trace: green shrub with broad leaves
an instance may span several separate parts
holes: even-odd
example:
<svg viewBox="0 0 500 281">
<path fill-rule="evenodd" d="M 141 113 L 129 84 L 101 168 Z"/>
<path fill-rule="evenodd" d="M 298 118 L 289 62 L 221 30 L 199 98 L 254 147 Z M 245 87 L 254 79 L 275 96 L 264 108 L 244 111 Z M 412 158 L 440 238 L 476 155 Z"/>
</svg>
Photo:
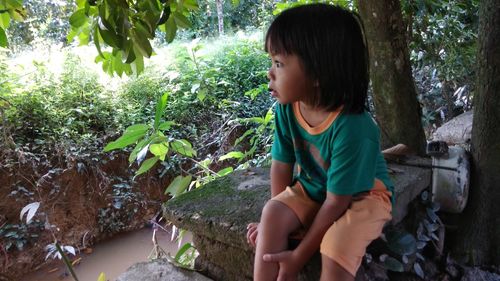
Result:
<svg viewBox="0 0 500 281">
<path fill-rule="evenodd" d="M 104 144 L 103 139 L 108 136 L 113 136 L 133 124 L 145 124 L 150 127 L 151 117 L 155 115 L 155 106 L 157 99 L 165 93 L 169 93 L 169 102 L 163 113 L 166 119 L 178 124 L 170 132 L 171 136 L 180 139 L 189 139 L 194 147 L 204 139 L 217 126 L 231 119 L 264 115 L 273 100 L 267 95 L 258 95 L 267 91 L 267 79 L 265 73 L 269 62 L 266 54 L 262 51 L 261 34 L 254 35 L 254 40 L 241 35 L 225 38 L 218 41 L 198 41 L 174 44 L 161 51 L 169 54 L 165 61 L 152 61 L 141 75 L 122 79 L 119 87 L 112 89 L 102 82 L 102 72 L 84 66 L 81 57 L 76 55 L 77 50 L 67 49 L 64 53 L 64 62 L 61 70 L 56 71 L 49 62 L 37 57 L 33 62 L 34 71 L 8 69 L 7 63 L 2 63 L 4 80 L 1 85 L 2 125 L 3 136 L 11 136 L 15 147 L 25 146 L 34 151 L 47 151 L 47 148 L 57 146 L 66 150 L 83 147 L 87 150 L 98 152 Z M 250 95 L 260 97 L 252 101 Z"/>
<path fill-rule="evenodd" d="M 5 125 L 9 127 L 13 139 L 16 144 L 22 146 L 26 145 L 36 151 L 45 151 L 49 148 L 56 145 L 63 147 L 82 146 L 103 136 L 107 129 L 120 127 L 114 115 L 114 102 L 111 96 L 98 81 L 98 73 L 88 70 L 81 66 L 80 58 L 70 52 L 66 52 L 60 75 L 55 74 L 46 62 L 33 62 L 35 70 L 22 77 L 18 75 L 11 78 L 13 86 L 2 94 L 8 106 L 4 111 Z"/>
</svg>

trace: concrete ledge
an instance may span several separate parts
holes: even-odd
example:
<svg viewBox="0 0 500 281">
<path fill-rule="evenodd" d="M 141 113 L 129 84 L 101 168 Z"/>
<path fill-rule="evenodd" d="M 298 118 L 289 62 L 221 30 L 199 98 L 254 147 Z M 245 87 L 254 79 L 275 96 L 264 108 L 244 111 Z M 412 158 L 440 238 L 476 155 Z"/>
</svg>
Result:
<svg viewBox="0 0 500 281">
<path fill-rule="evenodd" d="M 254 250 L 246 243 L 246 225 L 251 222 L 258 221 L 263 206 L 270 197 L 269 187 L 270 183 L 269 169 L 257 168 L 249 170 L 235 172 L 225 177 L 212 182 L 201 188 L 187 193 L 170 200 L 164 205 L 163 212 L 165 218 L 181 228 L 191 231 L 193 235 L 193 241 L 200 253 L 196 263 L 197 269 L 215 280 L 252 280 Z M 408 203 L 430 184 L 431 170 L 427 168 L 390 164 L 391 176 L 396 187 L 395 194 L 396 202 L 393 213 L 393 223 L 399 222 L 406 215 Z M 318 255 L 305 267 L 299 276 L 299 280 L 318 280 L 320 271 L 320 259 Z M 418 165 L 424 166 L 430 164 L 429 159 L 416 159 Z"/>
<path fill-rule="evenodd" d="M 195 271 L 191 271 L 176 267 L 164 259 L 154 260 L 154 261 L 138 263 L 132 266 L 124 273 L 117 278 L 117 281 L 139 281 L 137 280 L 146 281 L 214 281 L 206 277 Z"/>
</svg>

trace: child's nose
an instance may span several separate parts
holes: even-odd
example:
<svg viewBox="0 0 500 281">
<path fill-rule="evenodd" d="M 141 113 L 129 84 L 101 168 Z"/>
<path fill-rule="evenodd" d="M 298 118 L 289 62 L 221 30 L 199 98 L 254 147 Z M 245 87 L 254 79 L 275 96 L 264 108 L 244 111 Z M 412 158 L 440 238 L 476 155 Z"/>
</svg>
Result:
<svg viewBox="0 0 500 281">
<path fill-rule="evenodd" d="M 270 68 L 269 69 L 267 73 L 267 78 L 270 80 L 274 80 L 275 76 L 274 78 L 274 72 L 272 67 Z"/>
</svg>

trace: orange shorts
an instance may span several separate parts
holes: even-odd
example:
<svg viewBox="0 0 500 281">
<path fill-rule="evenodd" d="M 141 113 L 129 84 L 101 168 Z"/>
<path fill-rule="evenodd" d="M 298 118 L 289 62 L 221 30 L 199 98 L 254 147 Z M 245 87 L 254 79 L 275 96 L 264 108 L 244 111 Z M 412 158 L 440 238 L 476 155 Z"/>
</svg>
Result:
<svg viewBox="0 0 500 281">
<path fill-rule="evenodd" d="M 391 213 L 392 207 L 390 198 L 391 194 L 380 180 L 376 180 L 373 188 L 369 191 L 353 197 L 351 204 L 344 214 L 328 229 L 323 238 L 320 248 L 320 253 L 335 261 L 354 276 L 355 276 L 358 269 L 361 263 L 367 247 L 371 242 L 379 237 L 386 222 L 392 219 Z M 290 187 L 272 199 L 281 202 L 289 207 L 297 216 L 302 224 L 302 228 L 291 234 L 291 238 L 297 238 L 303 236 L 312 223 L 321 206 L 322 205 L 309 198 L 301 184 L 298 181 L 294 186 Z"/>
</svg>

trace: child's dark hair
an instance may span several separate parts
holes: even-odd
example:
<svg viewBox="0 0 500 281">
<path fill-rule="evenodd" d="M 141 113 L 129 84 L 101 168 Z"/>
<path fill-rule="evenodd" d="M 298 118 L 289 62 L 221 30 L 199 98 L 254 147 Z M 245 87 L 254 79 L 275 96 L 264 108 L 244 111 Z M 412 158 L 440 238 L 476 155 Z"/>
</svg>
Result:
<svg viewBox="0 0 500 281">
<path fill-rule="evenodd" d="M 339 7 L 326 4 L 313 4 L 295 7 L 284 11 L 275 19 L 269 28 L 265 40 L 265 51 L 271 54 L 294 54 L 299 57 L 310 79 L 317 81 L 320 89 L 319 94 L 311 97 L 311 101 L 314 105 L 332 112 L 343 105 L 344 112 L 353 113 L 359 113 L 365 110 L 369 78 L 368 53 L 364 36 L 362 24 L 358 15 Z"/>
</svg>

